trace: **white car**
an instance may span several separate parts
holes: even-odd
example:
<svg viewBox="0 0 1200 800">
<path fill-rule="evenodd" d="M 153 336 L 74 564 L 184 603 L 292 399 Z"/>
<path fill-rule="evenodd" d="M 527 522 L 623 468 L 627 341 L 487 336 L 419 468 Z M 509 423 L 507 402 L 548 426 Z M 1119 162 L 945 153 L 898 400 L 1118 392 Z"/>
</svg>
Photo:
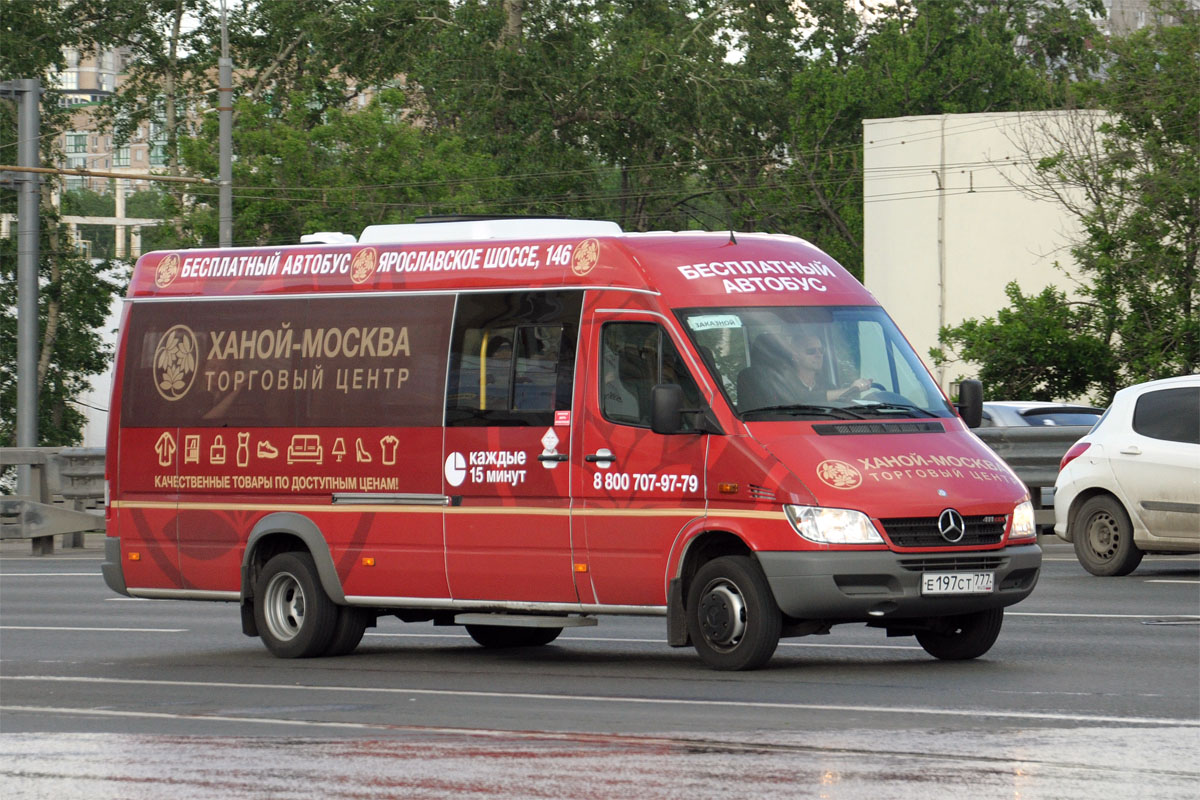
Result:
<svg viewBox="0 0 1200 800">
<path fill-rule="evenodd" d="M 1127 575 L 1137 567 L 1145 553 L 1200 553 L 1200 374 L 1136 384 L 1117 393 L 1112 404 L 1088 434 L 1071 447 L 1062 460 L 1055 487 L 1055 534 L 1071 543 L 1084 569 L 1099 576 Z"/>
</svg>

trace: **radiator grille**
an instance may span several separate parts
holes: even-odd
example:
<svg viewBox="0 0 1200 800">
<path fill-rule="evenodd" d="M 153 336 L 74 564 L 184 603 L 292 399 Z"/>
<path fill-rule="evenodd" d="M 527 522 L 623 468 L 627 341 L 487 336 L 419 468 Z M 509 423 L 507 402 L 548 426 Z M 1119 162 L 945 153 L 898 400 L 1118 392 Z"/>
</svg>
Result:
<svg viewBox="0 0 1200 800">
<path fill-rule="evenodd" d="M 938 518 L 934 517 L 881 519 L 887 535 L 897 547 L 944 547 L 948 546 L 963 547 L 997 544 L 1002 540 L 1008 517 L 995 515 L 964 516 L 965 532 L 961 540 L 953 543 L 947 542 L 938 531 Z"/>
</svg>

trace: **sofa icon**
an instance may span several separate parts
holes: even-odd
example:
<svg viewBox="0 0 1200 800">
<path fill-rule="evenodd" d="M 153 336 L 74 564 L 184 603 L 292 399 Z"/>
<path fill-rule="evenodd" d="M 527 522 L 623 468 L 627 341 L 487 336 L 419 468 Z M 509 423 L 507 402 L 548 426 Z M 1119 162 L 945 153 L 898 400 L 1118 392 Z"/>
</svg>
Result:
<svg viewBox="0 0 1200 800">
<path fill-rule="evenodd" d="M 323 452 L 319 435 L 305 434 L 295 434 L 292 439 L 287 450 L 287 464 L 308 463 L 321 464 L 323 459 Z"/>
</svg>

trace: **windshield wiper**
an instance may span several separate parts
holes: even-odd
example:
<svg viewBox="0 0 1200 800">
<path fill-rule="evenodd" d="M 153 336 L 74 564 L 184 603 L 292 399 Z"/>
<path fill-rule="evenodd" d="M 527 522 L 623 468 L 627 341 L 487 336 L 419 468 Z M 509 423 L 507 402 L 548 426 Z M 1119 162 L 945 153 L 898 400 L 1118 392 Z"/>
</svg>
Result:
<svg viewBox="0 0 1200 800">
<path fill-rule="evenodd" d="M 897 412 L 902 412 L 909 416 L 920 417 L 934 417 L 932 413 L 915 405 L 891 403 L 870 402 L 855 406 L 855 411 L 879 415 L 890 414 Z"/>
<path fill-rule="evenodd" d="M 743 418 L 758 414 L 778 414 L 820 416 L 830 417 L 840 419 L 861 419 L 865 418 L 855 409 L 825 405 L 793 404 L 784 404 L 753 408 L 742 412 Z"/>
</svg>

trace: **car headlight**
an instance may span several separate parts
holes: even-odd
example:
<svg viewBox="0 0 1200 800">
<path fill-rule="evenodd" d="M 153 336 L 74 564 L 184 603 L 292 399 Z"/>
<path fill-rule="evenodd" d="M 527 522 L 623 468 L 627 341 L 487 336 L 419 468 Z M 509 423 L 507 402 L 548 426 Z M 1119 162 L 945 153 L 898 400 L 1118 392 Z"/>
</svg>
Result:
<svg viewBox="0 0 1200 800">
<path fill-rule="evenodd" d="M 1010 543 L 1019 539 L 1036 539 L 1037 535 L 1033 507 L 1030 501 L 1026 501 L 1019 504 L 1014 508 L 1011 527 L 1008 540 Z"/>
<path fill-rule="evenodd" d="M 785 505 L 785 512 L 794 529 L 804 538 L 810 541 L 823 544 L 884 544 L 883 539 L 865 514 L 854 510 L 792 505 Z"/>
</svg>

